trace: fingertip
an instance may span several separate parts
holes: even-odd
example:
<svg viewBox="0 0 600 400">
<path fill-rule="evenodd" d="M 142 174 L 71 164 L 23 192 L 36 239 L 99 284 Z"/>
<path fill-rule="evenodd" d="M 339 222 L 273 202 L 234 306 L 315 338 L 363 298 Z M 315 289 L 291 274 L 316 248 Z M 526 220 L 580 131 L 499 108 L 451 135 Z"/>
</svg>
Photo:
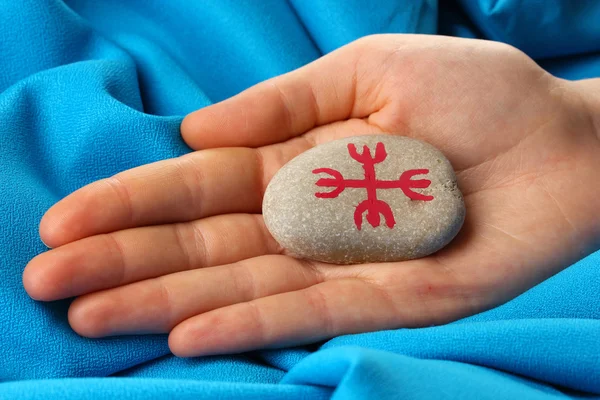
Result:
<svg viewBox="0 0 600 400">
<path fill-rule="evenodd" d="M 98 226 L 104 224 L 108 216 L 115 216 L 114 210 L 109 208 L 103 189 L 105 180 L 101 180 L 82 187 L 61 200 L 48 209 L 41 219 L 38 229 L 40 239 L 46 247 L 53 249 L 83 238 L 100 232 Z"/>
<path fill-rule="evenodd" d="M 168 345 L 170 350 L 176 357 L 183 358 L 188 358 L 192 356 L 189 351 L 189 349 L 186 345 L 185 339 L 179 332 L 179 330 L 176 326 L 170 333 L 168 337 Z"/>
<path fill-rule="evenodd" d="M 56 248 L 80 238 L 80 230 L 84 226 L 80 224 L 74 225 L 70 221 L 76 220 L 79 213 L 77 206 L 82 203 L 81 199 L 77 202 L 69 201 L 65 202 L 65 199 L 70 199 L 70 196 L 55 204 L 49 209 L 46 212 L 41 219 L 39 224 L 38 231 L 41 242 L 50 249 Z"/>
<path fill-rule="evenodd" d="M 200 144 L 198 139 L 199 131 L 197 127 L 199 123 L 198 119 L 198 112 L 202 110 L 199 110 L 186 115 L 180 125 L 180 132 L 183 139 L 188 146 L 194 150 L 200 150 Z"/>
<path fill-rule="evenodd" d="M 53 255 L 47 256 L 51 253 L 42 253 L 31 260 L 24 269 L 22 276 L 22 282 L 26 292 L 32 299 L 40 301 L 53 301 L 66 298 L 60 294 L 64 291 L 63 283 L 57 278 L 56 269 L 56 264 L 57 260 Z"/>
<path fill-rule="evenodd" d="M 59 224 L 55 222 L 55 218 L 53 217 L 54 211 L 53 213 L 54 206 L 46 212 L 40 221 L 39 228 L 39 236 L 41 241 L 47 248 L 51 249 L 57 247 L 61 245 L 63 241 L 61 236 L 63 236 L 59 230 Z"/>
<path fill-rule="evenodd" d="M 52 230 L 49 227 L 48 223 L 46 220 L 46 216 L 47 212 L 46 212 L 40 221 L 38 228 L 38 232 L 40 239 L 41 243 L 47 248 L 52 250 L 53 246 L 49 244 L 53 239 L 53 235 L 50 231 Z"/>
<path fill-rule="evenodd" d="M 206 346 L 210 341 L 210 337 L 200 329 L 196 325 L 190 322 L 198 318 L 193 318 L 190 320 L 182 322 L 174 328 L 173 328 L 169 334 L 169 348 L 174 355 L 181 358 L 198 357 L 213 354 L 206 351 Z"/>
<path fill-rule="evenodd" d="M 237 97 L 233 97 L 222 102 L 216 103 L 193 112 L 185 116 L 180 126 L 180 130 L 182 137 L 188 146 L 195 150 L 198 150 L 221 147 L 232 147 L 238 145 L 238 137 L 241 123 L 237 112 L 239 107 L 235 105 Z"/>
<path fill-rule="evenodd" d="M 48 249 L 53 249 L 53 247 L 47 244 L 42 237 L 41 233 L 40 236 L 40 240 L 44 246 Z"/>
<path fill-rule="evenodd" d="M 71 327 L 78 335 L 89 338 L 100 338 L 108 335 L 106 327 L 109 316 L 110 310 L 99 301 L 92 299 L 88 296 L 81 296 L 74 300 L 70 306 L 68 312 L 68 320 Z"/>
<path fill-rule="evenodd" d="M 48 294 L 47 289 L 49 286 L 44 273 L 37 265 L 36 261 L 37 257 L 28 263 L 23 272 L 22 277 L 22 281 L 24 288 L 27 293 L 33 300 L 42 301 L 52 301 L 51 297 Z"/>
</svg>

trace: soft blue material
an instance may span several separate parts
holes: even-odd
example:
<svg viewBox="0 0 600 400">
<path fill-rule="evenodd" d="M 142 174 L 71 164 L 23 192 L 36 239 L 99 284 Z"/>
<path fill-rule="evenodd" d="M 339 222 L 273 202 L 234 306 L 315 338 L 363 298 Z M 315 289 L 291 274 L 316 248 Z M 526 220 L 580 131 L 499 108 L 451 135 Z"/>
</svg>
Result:
<svg viewBox="0 0 600 400">
<path fill-rule="evenodd" d="M 224 99 L 260 81 L 291 70 L 357 38 L 372 33 L 434 33 L 505 41 L 521 48 L 552 73 L 570 79 L 600 76 L 600 3 L 596 0 L 470 0 L 454 1 L 416 0 L 259 0 L 255 1 L 129 0 L 0 0 L 0 383 L 0 399 L 97 399 L 101 398 L 156 399 L 170 398 L 343 399 L 376 398 L 548 399 L 591 396 L 600 399 L 600 252 L 590 256 L 501 307 L 445 326 L 344 336 L 308 348 L 262 351 L 237 356 L 178 359 L 169 354 L 165 335 L 88 340 L 75 334 L 67 324 L 68 300 L 42 304 L 29 299 L 21 284 L 21 272 L 30 259 L 46 249 L 37 236 L 37 225 L 45 210 L 62 197 L 85 184 L 135 166 L 189 152 L 179 136 L 179 124 L 185 113 Z"/>
</svg>

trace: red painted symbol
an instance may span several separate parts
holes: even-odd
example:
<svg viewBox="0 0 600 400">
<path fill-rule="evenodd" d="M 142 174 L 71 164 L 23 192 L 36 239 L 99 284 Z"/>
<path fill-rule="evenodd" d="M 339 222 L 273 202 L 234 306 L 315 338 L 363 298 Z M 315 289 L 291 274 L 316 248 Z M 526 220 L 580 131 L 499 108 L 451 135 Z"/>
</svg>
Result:
<svg viewBox="0 0 600 400">
<path fill-rule="evenodd" d="M 361 230 L 362 222 L 362 214 L 366 212 L 366 220 L 374 227 L 378 227 L 381 221 L 380 214 L 384 217 L 387 226 L 392 229 L 396 223 L 390 206 L 384 201 L 377 199 L 377 189 L 391 189 L 400 188 L 406 196 L 413 200 L 431 201 L 435 197 L 428 195 L 424 195 L 413 191 L 412 188 L 428 188 L 432 181 L 426 179 L 416 180 L 410 179 L 416 175 L 427 174 L 429 169 L 416 169 L 408 170 L 401 174 L 398 180 L 376 180 L 374 164 L 380 163 L 386 159 L 387 153 L 383 143 L 379 142 L 376 146 L 374 158 L 368 146 L 364 145 L 362 154 L 358 154 L 354 144 L 348 144 L 348 151 L 351 157 L 362 164 L 365 174 L 365 178 L 360 180 L 356 179 L 345 179 L 340 172 L 330 168 L 319 168 L 311 171 L 315 174 L 324 173 L 328 174 L 333 178 L 320 178 L 315 185 L 322 187 L 335 187 L 331 192 L 318 192 L 314 195 L 319 198 L 335 198 L 347 188 L 365 188 L 367 192 L 367 200 L 361 202 L 355 209 L 354 220 L 358 230 Z"/>
</svg>

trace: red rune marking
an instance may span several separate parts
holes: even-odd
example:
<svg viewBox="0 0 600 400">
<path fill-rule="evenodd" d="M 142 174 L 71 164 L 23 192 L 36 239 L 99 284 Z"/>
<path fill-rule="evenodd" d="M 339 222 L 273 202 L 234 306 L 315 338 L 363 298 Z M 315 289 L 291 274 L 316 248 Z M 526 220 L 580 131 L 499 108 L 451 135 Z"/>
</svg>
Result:
<svg viewBox="0 0 600 400">
<path fill-rule="evenodd" d="M 314 195 L 319 198 L 335 198 L 347 188 L 365 188 L 367 192 L 367 200 L 361 202 L 355 209 L 354 220 L 358 230 L 361 230 L 362 222 L 362 214 L 366 212 L 366 220 L 374 227 L 378 227 L 381 221 L 380 214 L 384 217 L 387 226 L 392 229 L 396 223 L 390 206 L 384 201 L 377 199 L 377 189 L 390 189 L 399 188 L 408 197 L 412 200 L 432 201 L 435 197 L 428 195 L 424 195 L 413 191 L 412 188 L 428 188 L 432 181 L 426 179 L 416 180 L 410 179 L 416 175 L 427 174 L 429 169 L 414 169 L 403 172 L 397 180 L 377 180 L 374 165 L 386 160 L 387 154 L 383 143 L 379 142 L 376 146 L 374 158 L 370 152 L 369 146 L 363 145 L 363 154 L 358 154 L 354 144 L 348 144 L 348 151 L 351 157 L 362 164 L 365 174 L 365 178 L 360 180 L 356 179 L 345 179 L 340 172 L 330 168 L 319 168 L 311 171 L 315 174 L 324 173 L 328 174 L 333 178 L 320 178 L 315 185 L 322 187 L 335 187 L 331 192 L 318 192 Z"/>
</svg>

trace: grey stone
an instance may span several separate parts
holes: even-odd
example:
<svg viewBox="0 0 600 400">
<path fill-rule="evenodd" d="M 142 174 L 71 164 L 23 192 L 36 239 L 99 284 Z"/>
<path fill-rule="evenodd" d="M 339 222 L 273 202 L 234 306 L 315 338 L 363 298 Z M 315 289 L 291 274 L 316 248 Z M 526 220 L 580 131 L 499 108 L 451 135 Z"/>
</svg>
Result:
<svg viewBox="0 0 600 400">
<path fill-rule="evenodd" d="M 268 185 L 263 200 L 263 214 L 266 226 L 277 241 L 292 254 L 304 258 L 338 264 L 397 261 L 419 258 L 432 254 L 448 244 L 460 230 L 465 218 L 465 206 L 452 166 L 440 151 L 425 142 L 405 137 L 388 135 L 369 135 L 345 138 L 320 145 L 299 155 L 281 168 Z M 399 179 L 403 172 L 416 169 L 429 171 L 409 177 L 412 181 L 429 180 L 431 185 L 426 182 L 405 192 L 408 181 Z M 316 193 L 334 192 L 330 198 L 317 197 Z M 365 184 L 372 186 L 370 200 Z M 353 144 L 356 151 L 354 157 L 350 155 Z M 373 172 L 376 180 L 384 182 L 374 183 Z"/>
</svg>

